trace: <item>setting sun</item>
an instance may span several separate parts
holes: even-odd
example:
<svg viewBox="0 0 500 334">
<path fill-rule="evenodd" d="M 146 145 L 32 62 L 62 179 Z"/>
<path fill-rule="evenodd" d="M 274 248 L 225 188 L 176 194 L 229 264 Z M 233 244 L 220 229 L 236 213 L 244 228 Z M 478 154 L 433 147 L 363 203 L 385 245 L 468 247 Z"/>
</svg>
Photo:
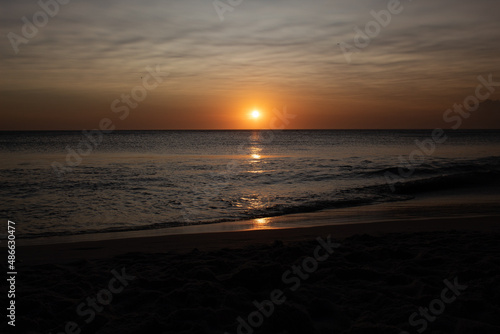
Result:
<svg viewBox="0 0 500 334">
<path fill-rule="evenodd" d="M 255 119 L 259 118 L 261 114 L 259 110 L 253 110 L 251 114 L 252 118 L 256 118 Z"/>
</svg>

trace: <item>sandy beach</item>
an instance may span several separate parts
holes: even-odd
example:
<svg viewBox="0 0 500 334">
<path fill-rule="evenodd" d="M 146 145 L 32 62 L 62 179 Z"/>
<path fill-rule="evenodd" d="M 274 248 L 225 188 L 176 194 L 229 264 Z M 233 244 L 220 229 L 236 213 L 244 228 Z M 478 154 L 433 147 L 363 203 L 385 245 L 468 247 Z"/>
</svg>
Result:
<svg viewBox="0 0 500 334">
<path fill-rule="evenodd" d="M 18 251 L 18 309 L 16 329 L 21 333 L 83 333 L 401 333 L 499 333 L 500 289 L 500 225 L 496 216 L 471 219 L 430 219 L 411 224 L 399 221 L 272 230 L 173 235 L 20 247 Z"/>
</svg>

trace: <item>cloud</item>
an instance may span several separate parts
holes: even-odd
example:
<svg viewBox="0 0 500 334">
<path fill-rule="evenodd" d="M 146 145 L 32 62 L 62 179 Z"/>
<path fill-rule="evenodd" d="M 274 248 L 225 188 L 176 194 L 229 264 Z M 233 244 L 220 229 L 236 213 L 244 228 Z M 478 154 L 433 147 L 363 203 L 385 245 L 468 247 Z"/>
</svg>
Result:
<svg viewBox="0 0 500 334">
<path fill-rule="evenodd" d="M 0 40 L 0 54 L 3 76 L 0 80 L 0 90 L 27 90 L 49 87 L 56 91 L 72 90 L 76 91 L 103 90 L 110 94 L 129 89 L 136 79 L 131 73 L 142 72 L 147 65 L 160 64 L 165 71 L 173 73 L 168 84 L 176 91 L 194 95 L 209 92 L 257 89 L 278 91 L 293 96 L 352 99 L 360 98 L 380 100 L 395 99 L 444 100 L 468 94 L 477 76 L 491 73 L 498 76 L 500 45 L 500 24 L 497 1 L 487 0 L 401 1 L 405 11 L 392 18 L 390 24 L 371 40 L 370 45 L 353 55 L 351 64 L 347 64 L 337 42 L 353 43 L 355 25 L 361 28 L 373 18 L 369 11 L 386 9 L 388 1 L 311 0 L 306 2 L 297 0 L 245 0 L 231 12 L 227 12 L 223 23 L 209 0 L 186 0 L 106 1 L 90 0 L 85 2 L 71 1 L 27 44 L 20 45 L 20 54 L 15 55 L 6 36 Z M 1 31 L 21 34 L 22 16 L 30 18 L 39 8 L 35 1 L 1 1 L 0 25 Z"/>
</svg>

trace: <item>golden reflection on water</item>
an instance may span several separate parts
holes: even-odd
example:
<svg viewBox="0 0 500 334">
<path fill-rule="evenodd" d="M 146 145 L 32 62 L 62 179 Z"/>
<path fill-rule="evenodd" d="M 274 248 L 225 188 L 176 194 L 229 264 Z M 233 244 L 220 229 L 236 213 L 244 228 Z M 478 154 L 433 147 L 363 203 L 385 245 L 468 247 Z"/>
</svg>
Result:
<svg viewBox="0 0 500 334">
<path fill-rule="evenodd" d="M 261 153 L 263 149 L 260 146 L 260 137 L 258 132 L 253 132 L 251 139 L 251 145 L 249 148 L 249 162 L 247 171 L 248 173 L 257 174 L 263 173 L 264 162 L 263 157 Z M 262 209 L 266 207 L 260 195 L 252 198 L 247 198 L 248 202 L 248 207 L 252 209 Z M 266 219 L 257 219 L 253 221 L 254 229 L 264 228 L 267 224 Z"/>
<path fill-rule="evenodd" d="M 257 160 L 261 159 L 261 154 L 262 148 L 255 145 L 250 147 L 250 155 L 253 159 Z"/>
<path fill-rule="evenodd" d="M 261 155 L 257 154 L 252 154 L 251 157 L 256 160 L 260 160 L 261 159 Z"/>
<path fill-rule="evenodd" d="M 254 219 L 253 222 L 253 229 L 265 229 L 269 228 L 270 218 L 260 218 L 258 219 Z"/>
<path fill-rule="evenodd" d="M 249 157 L 250 155 L 250 168 L 248 171 L 251 173 L 262 173 L 261 167 L 261 163 L 263 162 L 261 153 L 263 149 L 256 144 L 253 144 L 250 148 Z M 258 143 L 258 141 L 255 142 Z"/>
</svg>

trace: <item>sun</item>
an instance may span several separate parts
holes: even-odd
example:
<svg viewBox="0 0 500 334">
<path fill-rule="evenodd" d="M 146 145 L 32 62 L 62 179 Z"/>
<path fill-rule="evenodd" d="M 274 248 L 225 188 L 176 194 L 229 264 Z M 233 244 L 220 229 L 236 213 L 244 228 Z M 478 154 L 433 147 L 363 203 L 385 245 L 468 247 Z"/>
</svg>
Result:
<svg viewBox="0 0 500 334">
<path fill-rule="evenodd" d="M 258 119 L 261 115 L 260 111 L 258 110 L 253 110 L 251 114 L 251 117 L 255 119 Z"/>
</svg>

